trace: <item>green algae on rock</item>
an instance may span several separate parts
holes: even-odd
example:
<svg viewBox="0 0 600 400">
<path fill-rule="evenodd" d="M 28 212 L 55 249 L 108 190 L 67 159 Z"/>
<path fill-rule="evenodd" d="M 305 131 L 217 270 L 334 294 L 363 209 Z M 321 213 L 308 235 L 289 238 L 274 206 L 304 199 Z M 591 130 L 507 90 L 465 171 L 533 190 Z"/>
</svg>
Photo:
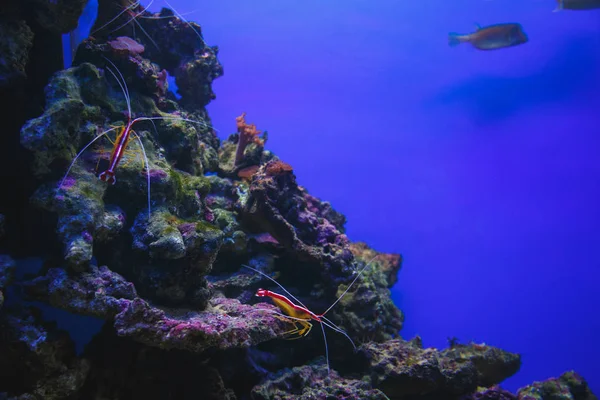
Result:
<svg viewBox="0 0 600 400">
<path fill-rule="evenodd" d="M 41 116 L 28 121 L 21 130 L 21 144 L 33 153 L 34 157 L 33 173 L 39 177 L 47 176 L 51 171 L 51 165 L 56 161 L 70 161 L 75 153 L 74 150 L 93 138 L 88 136 L 92 131 L 81 132 L 81 128 L 87 123 L 99 121 L 101 117 L 100 109 L 92 104 L 93 99 L 102 96 L 96 91 L 101 89 L 101 77 L 97 68 L 90 64 L 85 64 L 79 67 L 59 72 L 53 77 L 46 89 L 46 109 Z"/>
<path fill-rule="evenodd" d="M 29 51 L 33 45 L 34 33 L 25 21 L 5 16 L 0 16 L 0 54 L 3 54 L 0 58 L 0 87 L 13 85 L 17 80 L 26 80 L 26 67 L 29 60 Z"/>
<path fill-rule="evenodd" d="M 443 396 L 466 394 L 473 391 L 479 386 L 492 386 L 515 374 L 520 369 L 520 356 L 489 346 L 475 344 L 461 345 L 441 351 L 433 348 L 423 349 L 418 339 L 408 342 L 401 339 L 395 339 L 380 343 L 370 342 L 363 344 L 358 351 L 364 359 L 368 378 L 373 386 L 380 389 L 391 398 L 419 398 L 419 396 L 434 398 L 447 398 Z"/>
<path fill-rule="evenodd" d="M 597 397 L 591 392 L 585 379 L 573 371 L 563 373 L 560 377 L 537 382 L 522 388 L 517 391 L 518 400 L 552 400 L 556 399 L 565 400 L 597 400 Z"/>
<path fill-rule="evenodd" d="M 334 371 L 329 372 L 323 362 L 319 362 L 280 371 L 252 389 L 251 395 L 253 400 L 267 400 L 271 399 L 292 400 L 335 399 L 355 399 L 390 400 L 385 394 L 377 389 L 373 389 L 367 381 L 345 378 Z"/>
<path fill-rule="evenodd" d="M 106 124 L 116 110 L 122 110 L 124 105 L 106 82 L 99 69 L 87 62 L 56 74 L 46 89 L 47 106 L 43 115 L 30 121 L 22 128 L 21 143 L 33 153 L 35 161 L 33 171 L 40 178 L 55 179 L 56 165 L 67 165 L 79 147 L 95 138 L 99 129 L 109 129 Z M 104 199 L 124 209 L 126 214 L 143 210 L 147 189 L 143 171 L 143 160 L 139 157 L 126 155 L 118 170 L 119 184 L 108 188 L 91 172 L 98 163 L 98 154 L 106 154 L 110 149 L 110 144 L 106 143 L 103 150 L 88 150 L 74 166 L 62 187 L 54 191 L 49 186 L 42 186 L 33 199 L 40 207 L 59 214 L 59 224 L 67 262 L 74 268 L 80 268 L 90 262 L 93 252 L 92 247 L 95 228 L 103 214 Z M 176 172 L 160 158 L 165 149 L 140 134 L 147 150 L 151 179 L 155 185 L 149 189 L 154 200 L 164 204 L 181 203 L 185 214 L 199 214 L 199 200 L 208 190 L 205 178 L 192 176 L 182 177 L 183 172 Z M 190 148 L 189 143 L 200 143 L 189 135 L 180 138 L 182 148 Z M 158 121 L 154 124 L 162 131 L 164 126 L 173 126 L 173 121 Z M 135 104 L 154 103 L 137 94 Z M 154 105 L 154 110 L 160 114 L 159 118 L 169 114 L 159 112 Z M 175 153 L 173 161 L 177 161 L 180 157 Z M 195 157 L 190 153 L 183 158 Z M 135 201 L 122 202 L 124 198 Z M 170 177 L 171 184 L 163 177 Z M 199 133 L 194 129 L 194 136 Z M 186 125 L 178 121 L 180 126 Z"/>
</svg>

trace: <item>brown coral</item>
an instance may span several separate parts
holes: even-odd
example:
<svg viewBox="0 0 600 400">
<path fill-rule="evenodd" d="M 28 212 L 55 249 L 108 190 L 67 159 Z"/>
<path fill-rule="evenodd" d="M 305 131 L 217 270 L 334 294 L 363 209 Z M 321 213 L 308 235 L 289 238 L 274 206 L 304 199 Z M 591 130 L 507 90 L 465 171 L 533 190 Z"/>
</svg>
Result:
<svg viewBox="0 0 600 400">
<path fill-rule="evenodd" d="M 242 179 L 244 180 L 248 180 L 249 181 L 259 169 L 260 167 L 256 165 L 253 165 L 242 169 L 238 171 L 237 176 Z"/>
<path fill-rule="evenodd" d="M 276 176 L 281 175 L 285 173 L 293 171 L 293 167 L 290 165 L 280 160 L 275 160 L 270 162 L 266 165 L 265 170 L 266 175 L 271 176 Z"/>
<path fill-rule="evenodd" d="M 244 157 L 244 152 L 246 148 L 250 143 L 254 143 L 260 146 L 264 146 L 264 139 L 259 138 L 261 131 L 257 130 L 256 124 L 250 124 L 246 123 L 245 118 L 246 114 L 244 111 L 240 116 L 236 117 L 236 122 L 237 130 L 239 137 L 236 151 L 235 162 L 236 166 L 240 164 Z"/>
</svg>

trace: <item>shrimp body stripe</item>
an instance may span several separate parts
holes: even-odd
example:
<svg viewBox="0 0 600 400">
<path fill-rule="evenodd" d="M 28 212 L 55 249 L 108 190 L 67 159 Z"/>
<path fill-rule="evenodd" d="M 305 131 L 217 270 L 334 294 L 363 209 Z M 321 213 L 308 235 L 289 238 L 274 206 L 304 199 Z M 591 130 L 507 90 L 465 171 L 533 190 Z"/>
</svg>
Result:
<svg viewBox="0 0 600 400">
<path fill-rule="evenodd" d="M 107 171 L 114 174 L 116 168 L 123 157 L 124 151 L 130 140 L 130 135 L 132 131 L 132 125 L 137 121 L 129 121 L 122 131 L 117 139 L 116 144 L 111 155 L 111 161 L 109 167 Z"/>
<path fill-rule="evenodd" d="M 321 322 L 321 318 L 317 315 L 309 310 L 305 307 L 295 304 L 289 299 L 285 296 L 277 293 L 266 290 L 264 290 L 265 296 L 270 297 L 273 301 L 278 307 L 286 312 L 291 316 L 301 319 L 312 319 Z"/>
</svg>

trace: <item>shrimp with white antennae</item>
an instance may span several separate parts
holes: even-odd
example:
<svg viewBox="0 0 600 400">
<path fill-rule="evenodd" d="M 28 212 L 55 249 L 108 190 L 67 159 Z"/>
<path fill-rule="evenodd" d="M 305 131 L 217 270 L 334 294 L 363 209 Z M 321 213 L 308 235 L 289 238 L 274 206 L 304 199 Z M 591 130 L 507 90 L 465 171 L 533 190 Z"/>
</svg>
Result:
<svg viewBox="0 0 600 400">
<path fill-rule="evenodd" d="M 193 30 L 196 35 L 200 40 L 203 46 L 207 46 L 204 40 L 198 31 L 193 27 L 191 23 L 184 18 L 182 14 L 181 14 L 173 7 L 171 5 L 167 0 L 165 0 L 165 2 L 179 18 L 183 21 Z"/>
<path fill-rule="evenodd" d="M 315 321 L 320 323 L 324 340 L 328 374 L 330 370 L 327 340 L 324 327 L 326 326 L 331 329 L 345 336 L 351 343 L 355 351 L 356 346 L 348 334 L 325 316 L 346 294 L 355 283 L 365 270 L 378 256 L 375 256 L 361 269 L 353 280 L 343 293 L 333 302 L 327 310 L 320 314 L 317 314 L 308 309 L 300 300 L 295 297 L 278 282 L 266 274 L 258 270 L 246 265 L 241 265 L 251 270 L 270 280 L 278 286 L 297 303 L 295 303 L 284 295 L 264 289 L 259 288 L 254 296 L 261 297 L 268 297 L 286 314 L 275 314 L 299 324 L 301 328 L 296 327 L 292 330 L 285 333 L 291 335 L 297 334 L 299 338 L 308 335 L 312 328 L 312 323 L 309 321 Z"/>
<path fill-rule="evenodd" d="M 133 16 L 137 15 L 132 11 L 140 5 L 140 1 L 136 1 L 123 9 L 120 12 L 107 22 L 101 26 L 90 33 L 90 35 L 92 35 L 102 30 L 115 21 L 122 15 L 126 13 L 127 13 Z M 129 23 L 130 21 L 126 22 Z M 119 29 L 114 29 L 117 30 Z"/>
<path fill-rule="evenodd" d="M 173 120 L 184 121 L 199 124 L 208 129 L 210 126 L 204 122 L 178 117 L 161 116 L 159 117 L 140 117 L 132 118 L 131 101 L 129 91 L 123 76 L 114 63 L 107 58 L 104 57 L 113 67 L 116 73 L 109 67 L 105 68 L 117 81 L 122 91 L 126 101 L 127 107 L 127 121 L 124 127 L 118 128 L 112 128 L 101 133 L 85 145 L 75 156 L 62 179 L 58 187 L 61 188 L 75 163 L 85 150 L 102 137 L 106 136 L 109 132 L 120 129 L 112 151 L 108 168 L 97 176 L 99 179 L 112 185 L 116 184 L 116 169 L 124 154 L 131 137 L 132 136 L 137 140 L 143 153 L 144 165 L 146 169 L 147 187 L 148 218 L 150 219 L 151 213 L 150 178 L 150 167 L 146 152 L 141 139 L 133 129 L 134 124 L 143 121 L 148 121 L 152 122 L 156 120 Z"/>
<path fill-rule="evenodd" d="M 146 30 L 137 19 L 145 19 L 156 20 L 172 18 L 179 18 L 192 29 L 201 42 L 203 46 L 207 45 L 200 34 L 189 21 L 187 21 L 183 16 L 195 12 L 179 13 L 169 2 L 165 0 L 166 5 L 172 10 L 174 15 L 161 16 L 151 15 L 145 15 L 155 0 L 151 0 L 146 7 L 142 6 L 140 1 L 136 1 L 125 7 L 120 11 L 115 16 L 91 33 L 92 35 L 106 28 L 119 19 L 122 15 L 127 14 L 130 18 L 115 28 L 110 30 L 108 34 L 114 33 L 132 22 L 135 29 L 136 25 L 159 51 L 160 49 L 158 45 Z M 143 7 L 140 11 L 137 9 Z"/>
</svg>

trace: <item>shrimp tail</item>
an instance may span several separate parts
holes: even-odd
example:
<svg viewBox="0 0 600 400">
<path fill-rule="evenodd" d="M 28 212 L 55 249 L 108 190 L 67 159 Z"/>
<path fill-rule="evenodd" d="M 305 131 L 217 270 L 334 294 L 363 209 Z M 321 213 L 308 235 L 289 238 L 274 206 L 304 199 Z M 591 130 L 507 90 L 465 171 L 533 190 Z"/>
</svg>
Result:
<svg viewBox="0 0 600 400">
<path fill-rule="evenodd" d="M 461 43 L 467 41 L 464 39 L 464 35 L 463 35 L 456 33 L 452 32 L 448 34 L 448 42 L 451 47 L 453 47 L 457 46 Z"/>
</svg>

